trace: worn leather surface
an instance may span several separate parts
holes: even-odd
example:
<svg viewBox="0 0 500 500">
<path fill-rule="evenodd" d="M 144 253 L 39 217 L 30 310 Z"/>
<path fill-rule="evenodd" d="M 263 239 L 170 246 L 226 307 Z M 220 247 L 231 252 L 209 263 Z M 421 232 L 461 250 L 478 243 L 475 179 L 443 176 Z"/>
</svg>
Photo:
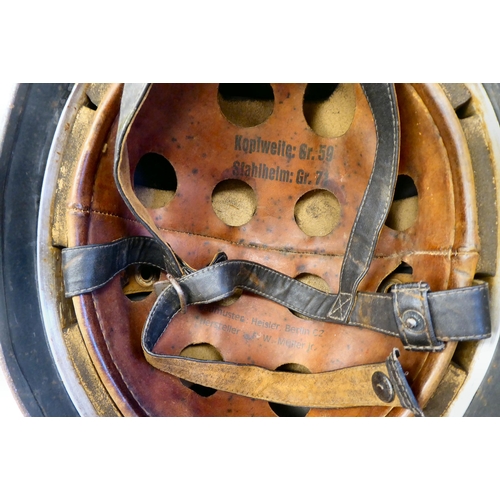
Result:
<svg viewBox="0 0 500 500">
<path fill-rule="evenodd" d="M 429 286 L 424 283 L 420 282 L 418 283 L 395 285 L 390 289 L 394 299 L 393 302 L 394 316 L 400 333 L 400 338 L 407 349 L 422 350 L 426 348 L 430 348 L 437 351 L 444 348 L 444 343 L 438 340 L 435 334 L 432 316 L 430 311 L 428 294 L 430 290 Z M 458 326 L 463 334 L 462 325 L 457 322 L 453 321 L 451 326 L 456 333 Z M 438 320 L 441 310 L 436 308 L 436 314 L 433 316 Z M 466 305 L 472 301 L 465 301 Z M 465 315 L 466 319 L 471 316 Z M 477 309 L 475 307 L 473 314 Z"/>
<path fill-rule="evenodd" d="M 166 208 L 148 210 L 161 235 L 192 268 L 205 267 L 216 253 L 223 250 L 231 257 L 259 262 L 294 277 L 305 271 L 320 275 L 335 293 L 344 252 L 370 173 L 375 154 L 375 126 L 361 89 L 356 86 L 356 112 L 350 129 L 340 138 L 327 139 L 316 136 L 305 123 L 301 111 L 301 86 L 274 85 L 275 105 L 273 115 L 258 128 L 244 129 L 230 124 L 219 111 L 216 97 L 217 85 L 174 85 L 166 87 L 154 86 L 135 122 L 128 140 L 128 154 L 132 170 L 145 152 L 155 151 L 167 156 L 177 170 L 178 186 L 176 196 Z M 397 90 L 401 123 L 401 156 L 399 172 L 412 176 L 419 192 L 419 211 L 416 223 L 403 233 L 383 227 L 370 268 L 359 289 L 372 292 L 403 261 L 412 266 L 414 279 L 428 282 L 434 291 L 471 284 L 477 252 L 474 204 L 464 203 L 468 164 L 456 151 L 452 132 L 445 145 L 442 138 L 450 127 L 426 101 L 434 102 L 426 86 L 400 85 Z M 383 361 L 393 347 L 402 347 L 400 341 L 363 329 L 306 320 L 263 298 L 244 294 L 231 307 L 193 306 L 193 314 L 174 317 L 168 334 L 160 338 L 155 351 L 178 355 L 186 345 L 202 342 L 213 344 L 227 361 L 253 364 L 273 370 L 286 363 L 299 363 L 315 373 Z M 218 392 L 207 398 L 200 397 L 177 379 L 153 369 L 143 358 L 140 346 L 140 331 L 155 297 L 133 303 L 123 295 L 119 275 L 99 291 L 76 299 L 77 311 L 104 378 L 126 414 L 179 415 L 274 415 L 268 403 Z M 115 124 L 106 140 L 108 147 L 97 162 L 83 156 L 69 207 L 70 246 L 109 242 L 129 235 L 146 235 L 113 188 L 112 163 Z M 294 224 L 293 203 L 311 187 L 293 182 L 282 185 L 265 179 L 245 176 L 245 170 L 234 169 L 234 163 L 265 162 L 268 167 L 286 167 L 289 171 L 327 169 L 328 179 L 320 186 L 334 193 L 341 205 L 341 223 L 326 237 L 308 237 Z M 218 181 L 232 177 L 244 179 L 258 193 L 258 210 L 250 222 L 241 228 L 228 227 L 213 214 L 209 197 Z M 333 145 L 337 154 L 328 166 L 311 160 L 254 155 L 250 160 L 245 151 L 235 151 L 235 134 L 253 138 L 257 135 L 298 145 L 305 143 L 318 150 L 320 144 Z M 452 350 L 447 348 L 443 354 L 402 353 L 401 361 L 418 399 L 424 404 L 429 386 L 438 382 Z M 308 415 L 381 415 L 388 412 L 385 408 L 340 410 L 311 410 Z"/>
<path fill-rule="evenodd" d="M 395 349 L 388 357 L 385 363 L 358 366 L 314 374 L 294 373 L 268 370 L 254 365 L 204 361 L 202 362 L 181 357 L 163 357 L 146 350 L 146 358 L 150 364 L 162 371 L 204 386 L 211 387 L 234 394 L 280 404 L 314 408 L 345 408 L 373 406 L 403 406 L 419 416 L 424 416 L 408 385 L 401 366 L 397 359 L 399 352 Z M 395 395 L 388 400 L 381 399 L 374 390 L 374 375 L 385 375 Z M 207 365 L 205 370 L 200 369 L 201 365 Z"/>
<path fill-rule="evenodd" d="M 396 99 L 392 85 L 385 85 L 365 84 L 363 88 L 373 116 L 376 134 L 377 146 L 373 165 L 365 191 L 356 215 L 346 248 L 341 270 L 336 300 L 329 313 L 330 318 L 346 321 L 354 305 L 359 284 L 368 271 L 380 232 L 388 214 L 395 189 L 399 155 L 399 123 Z"/>
<path fill-rule="evenodd" d="M 428 285 L 422 282 L 393 285 L 389 293 L 371 293 L 361 292 L 356 294 L 353 309 L 346 323 L 367 328 L 388 335 L 399 337 L 406 349 L 425 351 L 441 351 L 444 347 L 444 341 L 478 340 L 490 336 L 490 327 L 488 285 L 477 281 L 470 287 L 431 293 Z M 323 292 L 264 266 L 248 261 L 234 260 L 228 261 L 226 255 L 222 254 L 209 266 L 179 278 L 158 282 L 155 288 L 159 296 L 151 313 L 143 333 L 148 349 L 152 349 L 171 320 L 178 312 L 187 313 L 186 307 L 198 304 L 210 304 L 231 296 L 239 289 L 264 297 L 308 318 L 325 322 L 339 323 L 341 319 L 329 317 L 337 299 L 335 295 Z M 63 268 L 66 296 L 70 297 L 99 289 L 130 265 L 147 264 L 167 272 L 168 264 L 164 259 L 164 247 L 159 245 L 155 239 L 144 237 L 132 237 L 118 240 L 110 244 L 81 246 L 63 250 Z"/>
</svg>

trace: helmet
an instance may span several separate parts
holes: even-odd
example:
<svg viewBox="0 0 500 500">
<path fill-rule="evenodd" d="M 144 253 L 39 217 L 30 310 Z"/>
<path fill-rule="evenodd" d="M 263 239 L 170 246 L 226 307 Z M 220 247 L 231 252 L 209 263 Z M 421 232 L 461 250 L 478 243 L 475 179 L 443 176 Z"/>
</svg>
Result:
<svg viewBox="0 0 500 500">
<path fill-rule="evenodd" d="M 437 85 L 334 84 L 330 85 L 133 85 L 111 88 L 91 136 L 92 145 L 81 153 L 67 208 L 68 249 L 62 251 L 66 296 L 71 296 L 85 345 L 116 407 L 122 414 L 175 415 L 420 415 L 448 369 L 458 341 L 484 339 L 490 335 L 487 285 L 474 281 L 480 253 L 473 170 L 463 131 L 445 91 Z"/>
<path fill-rule="evenodd" d="M 38 222 L 38 291 L 45 336 L 11 335 L 10 344 L 26 347 L 37 339 L 38 363 L 25 363 L 16 349 L 4 359 L 16 361 L 22 369 L 16 387 L 37 387 L 36 403 L 48 414 L 117 415 L 399 416 L 451 414 L 461 396 L 483 377 L 499 336 L 491 332 L 488 291 L 495 292 L 497 242 L 495 200 L 496 119 L 489 100 L 496 102 L 481 86 L 422 84 L 126 84 L 75 85 L 68 98 L 65 88 L 55 86 L 26 94 L 27 102 L 39 98 L 51 113 L 62 112 L 47 163 Z M 14 143 L 12 154 L 1 154 L 22 171 L 28 150 L 45 150 L 36 133 L 31 141 Z M 62 380 L 45 390 L 40 372 L 43 359 Z M 2 318 L 16 318 L 23 281 L 6 297 L 10 313 Z M 25 120 L 5 137 L 23 137 L 31 120 Z M 21 96 L 16 107 L 21 117 L 42 105 L 22 107 Z M 22 183 L 8 181 L 5 197 Z M 15 234 L 3 235 L 6 249 Z M 52 354 L 42 356 L 44 341 Z M 51 89 L 62 98 L 50 101 Z M 15 379 L 18 367 L 8 365 Z M 31 399 L 20 390 L 22 401 Z M 9 280 L 9 266 L 2 270 Z"/>
</svg>

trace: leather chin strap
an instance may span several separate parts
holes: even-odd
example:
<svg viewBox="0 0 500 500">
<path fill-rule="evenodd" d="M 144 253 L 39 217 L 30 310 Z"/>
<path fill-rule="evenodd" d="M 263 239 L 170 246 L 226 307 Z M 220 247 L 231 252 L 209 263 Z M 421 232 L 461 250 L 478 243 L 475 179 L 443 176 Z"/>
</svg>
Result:
<svg viewBox="0 0 500 500">
<path fill-rule="evenodd" d="M 183 262 L 161 238 L 157 228 L 149 214 L 134 194 L 125 144 L 132 123 L 149 91 L 150 84 L 130 84 L 124 86 L 116 143 L 114 172 L 118 190 L 130 210 L 152 234 L 152 238 L 139 237 L 127 238 L 105 245 L 91 245 L 63 250 L 63 269 L 67 297 L 90 292 L 102 286 L 127 266 L 137 263 L 147 263 L 165 271 L 170 280 L 157 285 L 158 298 L 148 317 L 142 333 L 142 348 L 149 363 L 158 369 L 194 383 L 224 391 L 283 404 L 312 407 L 339 408 L 362 406 L 403 406 L 419 416 L 423 414 L 406 380 L 395 349 L 384 363 L 360 366 L 316 374 L 274 372 L 255 366 L 156 354 L 152 350 L 176 313 L 194 304 L 208 304 L 229 296 L 239 289 L 263 296 L 312 319 L 368 328 L 384 334 L 399 337 L 407 350 L 438 351 L 444 349 L 444 341 L 477 340 L 489 337 L 490 331 L 488 289 L 485 283 L 462 289 L 431 293 L 425 282 L 393 286 L 390 293 L 362 293 L 357 290 L 370 265 L 379 234 L 389 211 L 396 181 L 399 150 L 399 129 L 397 105 L 393 86 L 388 84 L 363 84 L 362 88 L 373 113 L 377 137 L 377 148 L 372 172 L 351 232 L 342 266 L 338 294 L 324 293 L 260 264 L 239 260 L 227 260 L 226 254 L 216 254 L 210 266 L 196 271 Z"/>
<path fill-rule="evenodd" d="M 153 346 L 176 314 L 189 305 L 212 303 L 230 296 L 239 288 L 274 301 L 289 309 L 315 320 L 359 326 L 399 338 L 408 350 L 423 351 L 437 351 L 442 349 L 446 341 L 478 340 L 488 337 L 490 330 L 488 288 L 485 283 L 476 282 L 476 286 L 439 292 L 429 292 L 427 285 L 423 283 L 394 285 L 388 293 L 358 292 L 349 320 L 345 322 L 330 317 L 329 313 L 337 299 L 337 295 L 323 292 L 260 264 L 241 260 L 227 260 L 226 254 L 217 254 L 210 266 L 177 279 L 156 283 L 155 290 L 159 296 L 150 317 L 144 336 L 149 339 L 147 345 Z M 63 265 L 66 297 L 92 292 L 103 286 L 115 276 L 131 265 L 145 263 L 169 273 L 164 256 L 164 244 L 160 245 L 155 239 L 146 237 L 132 237 L 118 240 L 109 244 L 78 247 L 63 249 Z"/>
</svg>

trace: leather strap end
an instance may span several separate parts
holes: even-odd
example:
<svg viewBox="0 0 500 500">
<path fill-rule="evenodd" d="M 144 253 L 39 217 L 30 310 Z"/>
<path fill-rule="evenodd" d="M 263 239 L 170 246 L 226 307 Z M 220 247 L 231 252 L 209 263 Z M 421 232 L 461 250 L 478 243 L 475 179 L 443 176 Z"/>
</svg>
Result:
<svg viewBox="0 0 500 500">
<path fill-rule="evenodd" d="M 400 355 L 399 350 L 395 348 L 386 360 L 386 365 L 390 379 L 393 385 L 402 407 L 413 412 L 415 416 L 421 417 L 425 416 L 409 385 L 404 373 L 403 369 L 398 359 Z"/>
</svg>

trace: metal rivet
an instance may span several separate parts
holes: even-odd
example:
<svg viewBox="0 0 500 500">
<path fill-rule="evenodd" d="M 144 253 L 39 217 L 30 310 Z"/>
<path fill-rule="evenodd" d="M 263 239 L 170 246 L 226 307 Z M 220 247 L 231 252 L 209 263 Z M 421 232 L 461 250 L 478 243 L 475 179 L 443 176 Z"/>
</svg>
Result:
<svg viewBox="0 0 500 500">
<path fill-rule="evenodd" d="M 414 329 L 417 327 L 418 323 L 418 322 L 414 317 L 411 317 L 407 318 L 405 323 L 406 327 L 410 329 Z"/>
<path fill-rule="evenodd" d="M 387 376 L 383 372 L 377 371 L 372 376 L 372 386 L 375 393 L 380 400 L 386 403 L 389 403 L 393 401 L 395 396 L 394 390 L 392 384 Z"/>
<path fill-rule="evenodd" d="M 403 328 L 405 328 L 412 331 L 412 333 L 417 333 L 425 330 L 425 320 L 423 316 L 418 311 L 412 310 L 407 310 L 402 314 L 401 321 Z"/>
</svg>

